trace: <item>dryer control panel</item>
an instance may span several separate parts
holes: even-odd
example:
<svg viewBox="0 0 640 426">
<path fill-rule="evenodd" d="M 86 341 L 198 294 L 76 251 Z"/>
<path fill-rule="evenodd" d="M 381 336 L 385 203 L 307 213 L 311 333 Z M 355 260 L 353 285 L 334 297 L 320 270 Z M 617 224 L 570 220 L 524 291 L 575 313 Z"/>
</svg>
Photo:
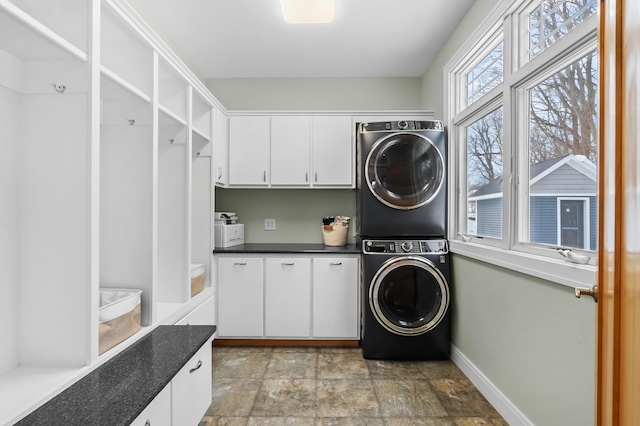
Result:
<svg viewBox="0 0 640 426">
<path fill-rule="evenodd" d="M 448 245 L 446 240 L 362 240 L 363 254 L 414 254 L 437 253 L 444 254 L 448 253 Z"/>
</svg>

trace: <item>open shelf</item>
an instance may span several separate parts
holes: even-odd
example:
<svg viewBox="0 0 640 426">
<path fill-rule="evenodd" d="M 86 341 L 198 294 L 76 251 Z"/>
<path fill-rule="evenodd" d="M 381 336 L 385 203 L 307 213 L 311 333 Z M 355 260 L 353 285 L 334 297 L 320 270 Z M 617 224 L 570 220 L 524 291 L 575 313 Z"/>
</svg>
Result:
<svg viewBox="0 0 640 426">
<path fill-rule="evenodd" d="M 87 53 L 75 45 L 12 3 L 6 0 L 0 0 L 0 49 L 22 60 L 65 60 L 72 59 L 87 61 Z"/>
</svg>

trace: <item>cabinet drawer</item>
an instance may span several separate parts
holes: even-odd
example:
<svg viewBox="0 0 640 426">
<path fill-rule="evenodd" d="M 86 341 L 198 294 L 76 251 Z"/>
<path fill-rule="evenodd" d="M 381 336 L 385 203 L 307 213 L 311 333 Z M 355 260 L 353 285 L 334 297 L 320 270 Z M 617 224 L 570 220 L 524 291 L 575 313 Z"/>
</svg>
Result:
<svg viewBox="0 0 640 426">
<path fill-rule="evenodd" d="M 197 426 L 211 403 L 212 393 L 212 355 L 211 342 L 207 342 L 176 375 L 171 382 L 172 424 L 174 425 Z"/>
<path fill-rule="evenodd" d="M 192 311 L 176 322 L 176 325 L 215 325 L 215 300 L 212 296 L 203 303 Z"/>
<path fill-rule="evenodd" d="M 131 426 L 171 426 L 171 397 L 170 384 L 164 388 L 142 412 L 131 424 Z"/>
</svg>

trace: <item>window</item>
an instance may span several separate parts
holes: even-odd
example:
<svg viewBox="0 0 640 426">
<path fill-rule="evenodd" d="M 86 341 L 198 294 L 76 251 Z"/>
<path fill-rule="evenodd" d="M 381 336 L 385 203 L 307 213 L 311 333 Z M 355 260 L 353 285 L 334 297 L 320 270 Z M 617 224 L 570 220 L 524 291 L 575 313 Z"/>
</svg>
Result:
<svg viewBox="0 0 640 426">
<path fill-rule="evenodd" d="M 548 259 L 554 263 L 563 262 L 564 258 L 558 255 L 558 249 L 568 249 L 590 256 L 590 265 L 595 265 L 597 242 L 598 87 L 597 18 L 597 0 L 505 0 L 445 67 L 448 84 L 447 126 L 452 149 L 455 184 L 450 220 L 452 247 L 473 252 L 485 260 L 493 256 L 502 266 L 505 254 L 512 253 L 515 259 Z M 548 268 L 529 265 L 520 269 L 529 271 Z"/>
<path fill-rule="evenodd" d="M 473 230 L 466 229 L 468 234 L 500 238 L 502 234 L 502 195 L 503 173 L 502 132 L 502 108 L 498 108 L 472 123 L 466 127 L 467 162 L 467 204 L 473 205 L 474 217 Z"/>
<path fill-rule="evenodd" d="M 531 3 L 536 7 L 528 14 L 529 60 L 534 57 L 568 33 L 587 18 L 596 13 L 597 8 L 597 4 L 596 0 L 543 0 Z"/>
</svg>

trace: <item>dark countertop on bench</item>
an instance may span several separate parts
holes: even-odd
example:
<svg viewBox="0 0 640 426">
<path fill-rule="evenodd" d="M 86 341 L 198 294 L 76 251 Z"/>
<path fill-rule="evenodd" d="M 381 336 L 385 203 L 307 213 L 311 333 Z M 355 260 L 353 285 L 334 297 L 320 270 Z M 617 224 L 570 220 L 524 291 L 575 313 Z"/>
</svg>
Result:
<svg viewBox="0 0 640 426">
<path fill-rule="evenodd" d="M 354 244 L 348 244 L 344 246 L 328 246 L 321 243 L 245 243 L 245 244 L 224 248 L 217 248 L 212 252 L 215 254 L 226 254 L 230 253 L 235 254 L 361 254 L 361 250 Z"/>
<path fill-rule="evenodd" d="M 204 344 L 210 340 L 216 330 L 216 326 L 158 326 L 146 336 L 106 362 L 21 420 L 15 425 L 45 425 L 50 426 L 89 425 L 129 425 L 161 391 Z"/>
</svg>

